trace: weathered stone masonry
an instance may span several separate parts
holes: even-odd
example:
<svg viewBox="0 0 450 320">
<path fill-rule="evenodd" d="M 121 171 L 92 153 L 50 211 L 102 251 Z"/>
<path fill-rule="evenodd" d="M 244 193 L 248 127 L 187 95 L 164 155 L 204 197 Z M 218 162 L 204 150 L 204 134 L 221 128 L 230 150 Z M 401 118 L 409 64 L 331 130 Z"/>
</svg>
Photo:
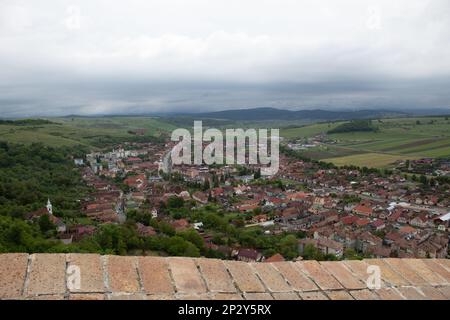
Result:
<svg viewBox="0 0 450 320">
<path fill-rule="evenodd" d="M 225 300 L 288 299 L 303 300 L 314 299 L 351 300 L 380 299 L 450 299 L 450 260 L 412 259 L 369 259 L 361 261 L 320 262 L 314 261 L 266 263 L 250 263 L 199 258 L 102 256 L 94 254 L 18 254 L 0 254 L 0 299 L 66 299 L 93 300 L 135 299 L 142 300 L 165 299 L 216 299 Z M 367 269 L 368 265 L 377 265 L 381 273 L 381 289 L 370 290 L 365 283 L 368 277 Z M 74 268 L 79 271 L 80 279 L 79 285 L 71 286 L 71 276 Z"/>
</svg>

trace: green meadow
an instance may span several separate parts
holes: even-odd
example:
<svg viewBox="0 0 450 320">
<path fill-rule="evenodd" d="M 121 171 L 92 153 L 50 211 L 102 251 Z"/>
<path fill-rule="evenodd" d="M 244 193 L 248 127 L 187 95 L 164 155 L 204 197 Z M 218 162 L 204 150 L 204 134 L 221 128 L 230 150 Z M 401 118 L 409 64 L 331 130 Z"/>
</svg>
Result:
<svg viewBox="0 0 450 320">
<path fill-rule="evenodd" d="M 76 117 L 72 118 L 68 117 L 66 118 L 51 118 L 52 124 L 34 125 L 20 125 L 0 124 L 0 141 L 29 144 L 34 143 L 42 143 L 49 146 L 58 147 L 80 145 L 88 147 L 100 147 L 105 144 L 123 141 L 135 137 L 128 131 L 136 129 L 146 129 L 145 136 L 152 137 L 156 137 L 166 134 L 176 127 L 156 118 L 146 117 L 108 117 L 88 118 Z"/>
<path fill-rule="evenodd" d="M 390 167 L 396 160 L 430 157 L 450 157 L 450 120 L 446 117 L 418 117 L 416 118 L 398 118 L 373 120 L 373 124 L 380 130 L 373 132 L 351 132 L 332 134 L 327 137 L 330 141 L 319 146 L 302 151 L 308 157 L 332 162 L 338 165 L 351 164 L 372 167 Z M 150 138 L 168 134 L 177 127 L 175 122 L 155 117 L 131 117 L 76 117 L 50 118 L 53 124 L 24 125 L 0 124 L 0 141 L 29 144 L 38 142 L 50 146 L 56 147 L 80 145 L 91 148 L 99 148 L 135 138 L 129 131 L 136 129 L 146 129 L 145 136 Z M 329 122 L 327 123 L 317 123 L 295 127 L 291 124 L 283 128 L 280 123 L 282 137 L 291 140 L 312 137 L 329 131 L 344 122 Z"/>
<path fill-rule="evenodd" d="M 390 167 L 396 160 L 430 157 L 450 157 L 450 121 L 448 117 L 418 117 L 416 118 L 400 118 L 373 120 L 373 124 L 380 129 L 376 132 L 350 132 L 328 135 L 328 139 L 336 140 L 336 144 L 326 144 L 303 151 L 305 155 L 317 159 L 332 162 L 338 165 L 355 165 L 373 167 Z M 310 137 L 326 132 L 343 122 L 334 123 L 323 123 L 310 125 L 297 128 L 289 128 L 281 130 L 281 136 L 292 140 Z"/>
</svg>

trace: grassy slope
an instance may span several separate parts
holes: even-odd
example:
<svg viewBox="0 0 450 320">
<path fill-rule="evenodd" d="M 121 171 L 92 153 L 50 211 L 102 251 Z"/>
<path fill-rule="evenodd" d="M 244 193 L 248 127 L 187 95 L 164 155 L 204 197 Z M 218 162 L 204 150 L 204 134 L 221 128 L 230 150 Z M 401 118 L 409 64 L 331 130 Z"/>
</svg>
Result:
<svg viewBox="0 0 450 320">
<path fill-rule="evenodd" d="M 41 142 L 47 145 L 55 147 L 79 145 L 93 146 L 100 139 L 111 137 L 114 138 L 126 138 L 131 136 L 127 130 L 134 129 L 144 128 L 148 129 L 146 135 L 151 136 L 157 136 L 163 133 L 173 130 L 174 126 L 155 118 L 145 117 L 114 117 L 108 118 L 104 118 L 62 118 L 50 119 L 58 124 L 54 124 L 34 126 L 22 126 L 0 125 L 0 141 L 4 141 L 18 143 L 26 143 Z"/>
<path fill-rule="evenodd" d="M 410 156 L 396 155 L 373 153 L 365 153 L 362 154 L 325 159 L 323 161 L 331 162 L 339 166 L 348 165 L 353 165 L 362 167 L 364 166 L 380 168 L 389 166 L 393 163 L 398 160 L 407 159 L 414 159 L 419 157 Z"/>
<path fill-rule="evenodd" d="M 327 145 L 305 151 L 305 155 L 313 158 L 329 160 L 338 164 L 357 164 L 372 166 L 386 166 L 398 159 L 428 157 L 450 156 L 450 121 L 442 117 L 428 117 L 426 118 L 407 118 L 383 119 L 382 122 L 374 121 L 376 125 L 380 127 L 380 132 L 359 132 L 335 134 L 329 136 L 338 141 L 337 145 Z M 51 120 L 60 124 L 58 125 L 20 126 L 0 125 L 0 140 L 18 143 L 26 143 L 41 142 L 50 146 L 69 146 L 81 144 L 92 147 L 104 138 L 130 138 L 129 129 L 148 128 L 146 135 L 155 136 L 172 131 L 176 126 L 168 123 L 162 119 L 147 117 L 115 117 L 81 118 L 56 118 Z M 281 136 L 291 139 L 314 136 L 320 133 L 326 132 L 340 124 L 336 123 L 318 123 L 295 128 L 289 128 L 281 129 Z M 416 121 L 420 121 L 421 125 L 417 125 Z"/>
</svg>

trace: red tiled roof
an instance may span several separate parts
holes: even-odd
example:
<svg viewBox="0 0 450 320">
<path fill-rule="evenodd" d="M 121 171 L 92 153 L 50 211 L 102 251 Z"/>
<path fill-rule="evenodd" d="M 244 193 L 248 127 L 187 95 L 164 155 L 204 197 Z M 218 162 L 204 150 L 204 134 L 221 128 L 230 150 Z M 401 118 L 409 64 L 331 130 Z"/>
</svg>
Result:
<svg viewBox="0 0 450 320">
<path fill-rule="evenodd" d="M 350 215 L 348 216 L 342 217 L 340 220 L 343 224 L 348 225 L 350 225 L 354 223 L 358 220 L 358 217 Z"/>
<path fill-rule="evenodd" d="M 271 262 L 280 262 L 285 261 L 284 257 L 280 254 L 278 253 L 264 260 L 264 262 L 268 263 Z"/>
<path fill-rule="evenodd" d="M 358 218 L 355 222 L 356 225 L 360 226 L 364 226 L 370 223 L 370 220 L 366 218 Z"/>
<path fill-rule="evenodd" d="M 360 214 L 364 215 L 369 216 L 373 213 L 373 209 L 372 208 L 365 205 L 358 205 L 352 210 L 355 212 L 359 214 Z"/>
</svg>

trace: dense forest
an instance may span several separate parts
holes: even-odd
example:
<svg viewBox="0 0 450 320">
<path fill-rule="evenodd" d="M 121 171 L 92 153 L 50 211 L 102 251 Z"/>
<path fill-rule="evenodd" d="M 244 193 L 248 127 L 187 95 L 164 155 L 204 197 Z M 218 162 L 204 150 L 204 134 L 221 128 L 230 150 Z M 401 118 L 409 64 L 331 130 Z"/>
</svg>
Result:
<svg viewBox="0 0 450 320">
<path fill-rule="evenodd" d="M 6 120 L 0 119 L 0 125 L 14 125 L 18 126 L 37 125 L 54 124 L 58 124 L 48 120 L 42 119 L 30 119 L 10 120 Z"/>
<path fill-rule="evenodd" d="M 26 213 L 45 206 L 47 198 L 51 198 L 53 203 L 59 210 L 54 214 L 61 217 L 70 216 L 78 212 L 78 201 L 88 190 L 82 182 L 81 177 L 68 154 L 83 154 L 83 148 L 72 149 L 66 148 L 56 149 L 39 144 L 23 145 L 10 144 L 0 141 L 0 215 L 21 218 Z"/>
<path fill-rule="evenodd" d="M 333 129 L 330 130 L 326 133 L 331 134 L 337 133 L 358 132 L 374 132 L 379 131 L 377 127 L 373 125 L 371 120 L 352 120 L 354 121 L 347 122 L 339 125 Z"/>
</svg>

